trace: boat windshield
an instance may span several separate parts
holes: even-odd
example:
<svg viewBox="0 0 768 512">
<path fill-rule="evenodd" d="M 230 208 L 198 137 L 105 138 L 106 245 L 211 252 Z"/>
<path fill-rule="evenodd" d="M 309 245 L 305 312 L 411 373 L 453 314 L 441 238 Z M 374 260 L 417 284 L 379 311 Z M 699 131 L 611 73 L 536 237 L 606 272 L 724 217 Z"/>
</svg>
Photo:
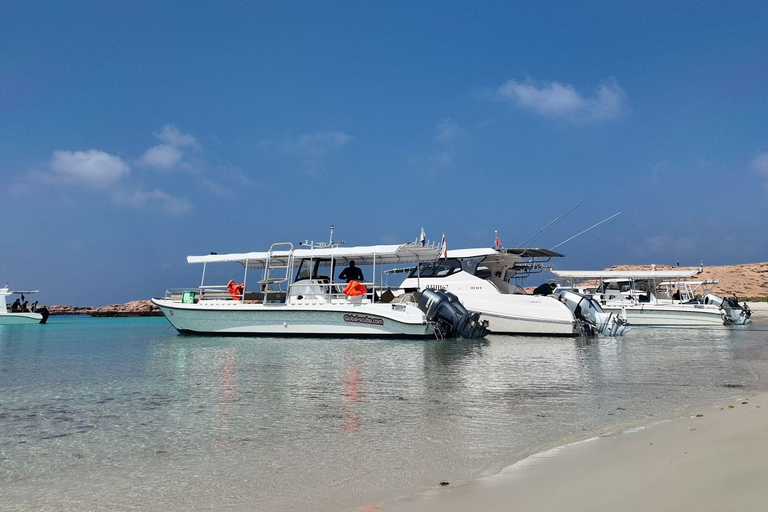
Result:
<svg viewBox="0 0 768 512">
<path fill-rule="evenodd" d="M 419 277 L 426 278 L 446 277 L 447 276 L 452 275 L 462 270 L 461 262 L 457 259 L 449 258 L 447 259 L 442 259 L 435 262 L 421 263 L 418 268 L 415 267 L 410 273 L 408 277 L 413 278 Z"/>
<path fill-rule="evenodd" d="M 446 277 L 454 274 L 462 270 L 472 275 L 476 275 L 484 280 L 490 277 L 490 270 L 486 266 L 477 267 L 487 256 L 480 256 L 469 258 L 453 258 L 441 259 L 436 262 L 422 263 L 419 268 L 418 275 L 415 266 L 409 274 L 408 278 L 415 278 L 419 276 L 425 278 L 429 278 Z"/>
<path fill-rule="evenodd" d="M 296 281 L 307 279 L 326 279 L 332 282 L 333 278 L 333 271 L 331 267 L 331 260 L 302 260 L 297 271 L 296 277 Z"/>
</svg>

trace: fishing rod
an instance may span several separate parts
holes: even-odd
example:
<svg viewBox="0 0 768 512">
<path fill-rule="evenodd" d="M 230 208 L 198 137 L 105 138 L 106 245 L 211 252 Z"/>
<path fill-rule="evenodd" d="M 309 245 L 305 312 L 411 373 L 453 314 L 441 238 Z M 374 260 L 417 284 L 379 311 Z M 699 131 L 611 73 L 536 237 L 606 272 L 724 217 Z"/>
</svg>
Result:
<svg viewBox="0 0 768 512">
<path fill-rule="evenodd" d="M 582 203 L 577 203 L 564 213 L 539 230 L 527 239 L 519 244 L 516 248 L 519 248 L 535 237 L 541 233 L 543 236 L 543 233 L 566 216 L 572 211 L 578 207 Z"/>
<path fill-rule="evenodd" d="M 602 225 L 602 224 L 619 216 L 623 212 L 619 212 L 599 222 L 577 234 L 567 239 L 551 248 L 550 250 L 553 250 L 566 243 L 582 235 L 598 226 Z"/>
</svg>

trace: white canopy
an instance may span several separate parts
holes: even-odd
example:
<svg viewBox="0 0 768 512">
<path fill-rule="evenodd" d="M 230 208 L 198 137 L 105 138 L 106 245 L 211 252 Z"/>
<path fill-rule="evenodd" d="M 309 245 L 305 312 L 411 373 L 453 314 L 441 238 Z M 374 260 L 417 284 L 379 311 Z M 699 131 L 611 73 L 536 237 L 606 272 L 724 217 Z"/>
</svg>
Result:
<svg viewBox="0 0 768 512">
<path fill-rule="evenodd" d="M 554 270 L 550 271 L 557 276 L 564 279 L 577 279 L 581 280 L 598 279 L 604 280 L 611 279 L 647 279 L 656 280 L 663 279 L 667 280 L 674 279 L 682 279 L 692 277 L 698 273 L 699 269 L 687 269 L 683 270 L 671 270 L 627 271 L 582 271 Z"/>
<path fill-rule="evenodd" d="M 319 248 L 315 249 L 294 249 L 293 254 L 294 264 L 298 265 L 301 260 L 314 259 L 332 259 L 340 264 L 346 264 L 353 259 L 357 265 L 384 264 L 392 264 L 434 261 L 440 257 L 440 251 L 438 247 L 409 244 L 383 245 L 371 246 Z M 269 256 L 269 252 L 249 252 L 249 253 L 215 254 L 200 256 L 187 256 L 188 263 L 212 263 L 237 262 L 250 269 L 259 269 L 264 267 Z M 289 252 L 285 250 L 273 251 L 271 258 L 273 262 L 283 261 L 287 264 Z"/>
<path fill-rule="evenodd" d="M 555 257 L 562 257 L 562 254 L 544 249 L 534 248 L 474 248 L 470 249 L 463 249 L 447 250 L 447 258 L 467 258 L 481 256 L 497 255 L 502 256 L 509 255 L 520 258 L 535 257 L 539 258 L 544 257 L 550 258 Z"/>
</svg>

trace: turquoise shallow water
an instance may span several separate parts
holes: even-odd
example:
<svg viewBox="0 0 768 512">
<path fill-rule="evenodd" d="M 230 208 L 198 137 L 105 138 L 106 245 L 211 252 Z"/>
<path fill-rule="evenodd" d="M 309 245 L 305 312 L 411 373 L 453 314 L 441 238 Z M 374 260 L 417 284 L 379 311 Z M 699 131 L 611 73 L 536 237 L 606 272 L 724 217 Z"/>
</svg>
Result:
<svg viewBox="0 0 768 512">
<path fill-rule="evenodd" d="M 752 328 L 729 330 L 634 330 L 624 338 L 596 340 L 491 336 L 484 341 L 343 340 L 197 337 L 177 335 L 163 318 L 118 319 L 52 316 L 47 326 L 0 327 L 0 510 L 347 510 L 410 493 L 445 480 L 455 484 L 498 471 L 539 446 L 622 423 L 668 416 L 686 406 L 768 390 L 768 325 L 758 322 Z"/>
</svg>

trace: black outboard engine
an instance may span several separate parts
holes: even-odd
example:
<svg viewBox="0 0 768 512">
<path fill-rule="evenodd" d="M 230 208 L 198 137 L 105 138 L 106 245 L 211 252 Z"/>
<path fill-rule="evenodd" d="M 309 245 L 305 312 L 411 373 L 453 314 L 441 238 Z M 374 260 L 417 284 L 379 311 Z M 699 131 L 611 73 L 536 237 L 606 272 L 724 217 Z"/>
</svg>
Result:
<svg viewBox="0 0 768 512">
<path fill-rule="evenodd" d="M 419 299 L 418 306 L 425 314 L 428 322 L 434 322 L 436 335 L 444 338 L 459 336 L 466 339 L 482 338 L 488 334 L 487 321 L 479 321 L 480 313 L 469 313 L 460 302 L 456 296 L 448 292 L 440 290 L 425 289 Z"/>
<path fill-rule="evenodd" d="M 44 307 L 36 308 L 35 312 L 41 314 L 42 318 L 39 323 L 42 324 L 46 324 L 48 318 L 50 313 L 48 309 Z"/>
</svg>

